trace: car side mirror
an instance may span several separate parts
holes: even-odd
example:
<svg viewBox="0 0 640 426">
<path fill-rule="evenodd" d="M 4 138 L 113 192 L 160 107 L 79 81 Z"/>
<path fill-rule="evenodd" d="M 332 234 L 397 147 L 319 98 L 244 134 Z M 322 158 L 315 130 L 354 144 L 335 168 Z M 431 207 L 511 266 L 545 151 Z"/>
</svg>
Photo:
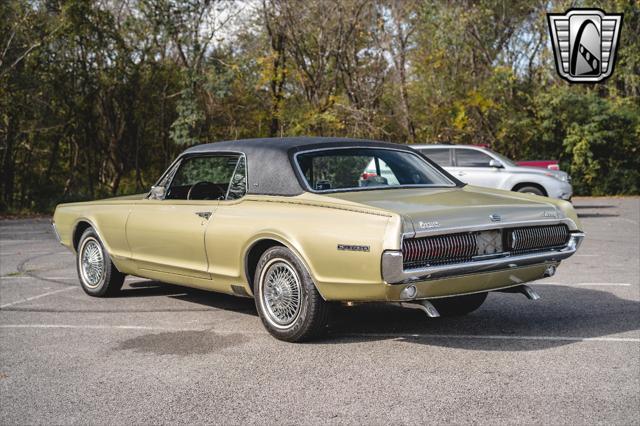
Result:
<svg viewBox="0 0 640 426">
<path fill-rule="evenodd" d="M 495 168 L 502 168 L 504 167 L 502 163 L 500 161 L 493 159 L 491 159 L 489 163 L 489 166 Z"/>
<path fill-rule="evenodd" d="M 164 198 L 166 194 L 166 188 L 163 186 L 152 186 L 151 188 L 150 195 L 150 199 L 160 200 L 164 199 Z"/>
</svg>

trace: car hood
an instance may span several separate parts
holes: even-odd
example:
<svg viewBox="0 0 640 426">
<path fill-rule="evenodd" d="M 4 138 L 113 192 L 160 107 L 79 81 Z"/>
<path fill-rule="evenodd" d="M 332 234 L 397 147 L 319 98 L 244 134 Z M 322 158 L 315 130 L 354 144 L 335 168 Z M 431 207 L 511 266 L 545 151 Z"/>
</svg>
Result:
<svg viewBox="0 0 640 426">
<path fill-rule="evenodd" d="M 510 172 L 522 173 L 535 174 L 547 176 L 552 176 L 557 178 L 563 180 L 563 177 L 568 176 L 568 173 L 560 170 L 554 170 L 537 167 L 521 166 L 516 166 L 509 169 Z"/>
<path fill-rule="evenodd" d="M 414 231 L 437 231 L 456 228 L 481 227 L 489 225 L 498 226 L 511 223 L 534 221 L 546 221 L 564 218 L 563 213 L 544 197 L 498 190 L 482 188 L 467 185 L 462 188 L 430 189 L 397 189 L 358 191 L 331 194 L 331 197 L 397 213 L 413 226 Z M 405 225 L 405 232 L 413 231 Z"/>
</svg>

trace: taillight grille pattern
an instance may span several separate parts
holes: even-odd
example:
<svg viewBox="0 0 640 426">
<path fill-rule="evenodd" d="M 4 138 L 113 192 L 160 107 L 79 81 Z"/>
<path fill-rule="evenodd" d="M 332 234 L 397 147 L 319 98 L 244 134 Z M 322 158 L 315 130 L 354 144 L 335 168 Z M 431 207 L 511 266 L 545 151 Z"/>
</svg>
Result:
<svg viewBox="0 0 640 426">
<path fill-rule="evenodd" d="M 557 249 L 566 245 L 570 236 L 569 231 L 565 224 L 556 225 L 524 227 L 433 236 L 429 237 L 404 239 L 402 243 L 403 261 L 405 269 L 428 266 L 467 262 L 493 255 L 521 254 L 549 249 Z"/>
<path fill-rule="evenodd" d="M 561 247 L 567 244 L 570 236 L 569 231 L 566 225 L 561 224 L 558 225 L 526 227 L 509 229 L 506 233 L 507 241 L 506 247 L 508 247 L 511 252 L 520 253 L 545 249 Z"/>
<path fill-rule="evenodd" d="M 415 267 L 427 264 L 431 265 L 462 262 L 471 260 L 478 252 L 476 237 L 473 233 L 462 233 L 458 234 L 454 234 L 421 238 L 403 239 L 403 257 L 405 266 Z"/>
</svg>

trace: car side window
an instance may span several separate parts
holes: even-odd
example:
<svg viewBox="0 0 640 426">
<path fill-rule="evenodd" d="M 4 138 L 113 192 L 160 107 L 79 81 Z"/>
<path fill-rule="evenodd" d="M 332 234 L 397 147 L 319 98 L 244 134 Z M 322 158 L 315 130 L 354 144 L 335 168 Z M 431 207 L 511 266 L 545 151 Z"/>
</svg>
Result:
<svg viewBox="0 0 640 426">
<path fill-rule="evenodd" d="M 246 193 L 246 184 L 247 180 L 246 165 L 246 160 L 243 155 L 239 160 L 236 167 L 235 171 L 231 179 L 229 186 L 227 195 L 225 200 L 234 200 L 242 198 Z"/>
<path fill-rule="evenodd" d="M 456 165 L 459 167 L 490 167 L 490 161 L 493 159 L 489 156 L 477 150 L 467 149 L 455 149 L 456 157 Z"/>
<path fill-rule="evenodd" d="M 238 162 L 241 156 L 233 154 L 231 155 L 211 155 L 191 157 L 183 160 L 174 176 L 168 189 L 165 199 L 214 200 L 225 199 L 228 190 Z"/>
<path fill-rule="evenodd" d="M 442 167 L 446 167 L 451 166 L 450 152 L 451 150 L 447 148 L 431 148 L 429 149 L 424 149 L 420 150 L 421 153 L 434 162 Z"/>
</svg>

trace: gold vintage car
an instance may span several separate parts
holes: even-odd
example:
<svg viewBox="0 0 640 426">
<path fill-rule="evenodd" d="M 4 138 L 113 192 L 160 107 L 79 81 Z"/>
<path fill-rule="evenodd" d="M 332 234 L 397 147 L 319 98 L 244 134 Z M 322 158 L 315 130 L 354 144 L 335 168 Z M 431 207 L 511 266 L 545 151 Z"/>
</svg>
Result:
<svg viewBox="0 0 640 426">
<path fill-rule="evenodd" d="M 258 314 L 267 330 L 278 339 L 293 341 L 308 340 L 326 330 L 330 302 L 390 302 L 424 311 L 429 317 L 466 314 L 480 307 L 490 291 L 517 291 L 536 299 L 536 294 L 524 283 L 553 275 L 560 261 L 574 254 L 584 237 L 576 214 L 570 203 L 538 196 L 469 186 L 462 183 L 410 147 L 388 143 L 338 138 L 284 138 L 243 140 L 194 146 L 181 154 L 147 194 L 57 206 L 53 224 L 61 243 L 77 253 L 77 270 L 83 290 L 91 296 L 108 296 L 119 292 L 126 274 L 255 299 Z M 366 170 L 372 162 L 377 173 Z"/>
</svg>

